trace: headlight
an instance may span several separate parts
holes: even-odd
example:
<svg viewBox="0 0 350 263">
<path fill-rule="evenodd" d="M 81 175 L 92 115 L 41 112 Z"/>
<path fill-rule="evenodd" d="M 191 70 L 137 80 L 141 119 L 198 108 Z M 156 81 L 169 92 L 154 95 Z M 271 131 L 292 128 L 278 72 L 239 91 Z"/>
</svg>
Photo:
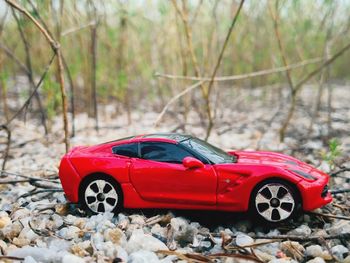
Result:
<svg viewBox="0 0 350 263">
<path fill-rule="evenodd" d="M 316 180 L 317 178 L 309 174 L 299 170 L 290 170 L 290 171 L 299 175 L 302 177 L 303 177 L 310 180 Z"/>
</svg>

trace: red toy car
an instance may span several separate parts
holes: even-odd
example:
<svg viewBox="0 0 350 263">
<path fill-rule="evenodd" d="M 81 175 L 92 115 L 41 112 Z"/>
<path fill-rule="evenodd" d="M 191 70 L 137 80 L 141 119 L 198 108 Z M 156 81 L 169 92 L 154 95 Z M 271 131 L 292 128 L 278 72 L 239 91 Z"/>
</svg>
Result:
<svg viewBox="0 0 350 263">
<path fill-rule="evenodd" d="M 195 209 L 233 211 L 246 211 L 250 210 L 259 218 L 268 222 L 279 222 L 287 220 L 293 216 L 299 207 L 306 211 L 318 208 L 330 202 L 332 198 L 327 188 L 329 176 L 313 167 L 292 157 L 272 152 L 238 151 L 226 152 L 213 146 L 206 142 L 192 136 L 169 133 L 134 136 L 90 147 L 75 147 L 62 158 L 59 170 L 59 175 L 67 198 L 72 202 L 79 202 L 88 210 L 94 213 L 105 212 L 115 212 L 121 208 L 154 208 Z"/>
</svg>

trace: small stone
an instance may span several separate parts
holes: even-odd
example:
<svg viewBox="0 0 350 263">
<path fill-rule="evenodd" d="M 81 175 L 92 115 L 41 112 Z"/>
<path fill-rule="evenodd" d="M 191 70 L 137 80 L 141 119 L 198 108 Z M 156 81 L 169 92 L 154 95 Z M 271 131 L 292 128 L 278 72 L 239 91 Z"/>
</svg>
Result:
<svg viewBox="0 0 350 263">
<path fill-rule="evenodd" d="M 325 263 L 325 260 L 324 259 L 320 257 L 315 257 L 317 258 L 312 259 L 306 262 L 309 263 Z"/>
<path fill-rule="evenodd" d="M 59 232 L 59 236 L 60 236 L 66 239 L 71 240 L 69 239 L 74 239 L 78 238 L 81 232 L 81 231 L 78 227 L 74 226 L 63 227 Z"/>
<path fill-rule="evenodd" d="M 11 240 L 19 235 L 23 228 L 22 224 L 18 221 L 17 221 L 10 225 L 7 225 L 2 231 L 4 235 L 7 239 Z"/>
<path fill-rule="evenodd" d="M 122 245 L 126 243 L 126 237 L 124 233 L 119 228 L 115 228 L 113 229 L 109 229 L 105 230 L 104 234 L 104 238 L 106 241 L 110 241 L 115 244 L 120 245 Z"/>
<path fill-rule="evenodd" d="M 161 227 L 159 224 L 156 224 L 152 226 L 151 231 L 152 234 L 155 235 L 163 237 L 167 236 L 166 235 L 166 228 Z"/>
<path fill-rule="evenodd" d="M 187 220 L 181 217 L 174 217 L 176 218 L 172 218 L 170 222 L 175 231 L 181 231 L 187 227 L 189 223 L 188 222 Z"/>
<path fill-rule="evenodd" d="M 292 230 L 288 232 L 288 235 L 305 236 L 309 236 L 310 235 L 312 231 L 311 231 L 310 227 L 309 227 L 306 225 L 303 225 L 299 226 L 299 227 Z"/>
<path fill-rule="evenodd" d="M 136 263 L 146 263 L 150 262 L 155 263 L 160 262 L 158 258 L 155 253 L 149 251 L 143 250 L 141 250 L 130 254 L 128 263 L 129 262 Z"/>
<path fill-rule="evenodd" d="M 69 254 L 65 254 L 62 259 L 62 263 L 83 263 L 85 262 L 84 259 L 81 258 L 75 255 L 68 253 Z"/>
<path fill-rule="evenodd" d="M 331 226 L 327 231 L 332 235 L 337 235 L 346 233 L 350 233 L 350 222 L 345 220 L 341 220 Z"/>
<path fill-rule="evenodd" d="M 140 250 L 156 251 L 159 250 L 168 250 L 167 246 L 162 242 L 154 237 L 148 234 L 144 234 L 143 230 L 141 229 L 135 229 L 132 234 L 128 242 L 127 241 L 126 250 L 129 254 L 130 253 Z"/>
<path fill-rule="evenodd" d="M 12 213 L 11 217 L 13 221 L 14 221 L 30 216 L 31 212 L 29 209 L 25 208 L 20 208 L 18 209 Z"/>
<path fill-rule="evenodd" d="M 338 258 L 338 259 L 343 260 L 347 255 L 349 251 L 349 249 L 342 245 L 337 245 L 331 248 L 331 250 L 332 254 Z"/>
<path fill-rule="evenodd" d="M 27 256 L 26 258 L 25 256 L 23 263 L 37 263 L 37 262 L 33 257 L 29 256 Z"/>
<path fill-rule="evenodd" d="M 108 241 L 106 242 L 101 243 L 98 245 L 96 245 L 96 247 L 99 251 L 103 251 L 104 255 L 109 258 L 116 258 L 118 255 L 118 253 L 116 245 L 111 242 L 112 241 Z"/>
<path fill-rule="evenodd" d="M 23 238 L 14 238 L 12 241 L 12 243 L 18 247 L 22 247 L 30 244 L 30 240 Z"/>
<path fill-rule="evenodd" d="M 30 240 L 28 241 L 33 241 L 37 239 L 40 236 L 35 233 L 34 233 L 32 229 L 28 227 L 24 227 L 20 233 L 18 237 L 20 238 L 24 238 Z"/>
<path fill-rule="evenodd" d="M 131 224 L 136 224 L 140 226 L 143 226 L 145 224 L 145 220 L 143 216 L 137 215 L 132 215 L 128 217 L 131 219 Z"/>
<path fill-rule="evenodd" d="M 123 247 L 119 246 L 116 246 L 117 253 L 117 257 L 121 259 L 124 262 L 128 262 L 128 254 Z"/>
<path fill-rule="evenodd" d="M 67 204 L 56 204 L 55 206 L 55 210 L 58 215 L 64 216 L 68 214 L 69 210 L 69 205 Z"/>
<path fill-rule="evenodd" d="M 296 263 L 298 262 L 294 260 L 289 258 L 281 258 L 277 259 L 274 259 L 268 262 L 271 263 Z"/>
<path fill-rule="evenodd" d="M 275 257 L 258 249 L 254 250 L 255 253 L 258 258 L 265 262 L 271 261 L 271 260 L 275 259 Z"/>
<path fill-rule="evenodd" d="M 254 239 L 247 235 L 242 233 L 238 234 L 235 241 L 237 245 L 242 247 L 247 246 L 254 244 Z"/>
<path fill-rule="evenodd" d="M 246 220 L 242 221 L 239 221 L 235 226 L 236 229 L 241 232 L 248 232 L 252 225 L 250 221 Z"/>
<path fill-rule="evenodd" d="M 83 218 L 78 218 L 78 219 L 74 221 L 74 226 L 75 226 L 81 229 L 85 229 L 84 228 L 86 224 L 86 220 Z"/>
<path fill-rule="evenodd" d="M 86 242 L 88 242 L 90 247 L 92 247 L 91 246 L 90 241 L 86 241 L 81 243 L 75 244 L 70 248 L 71 253 L 77 256 L 81 257 L 85 257 L 90 255 L 90 254 L 87 250 L 89 247 L 87 247 L 83 244 Z"/>
<path fill-rule="evenodd" d="M 344 259 L 342 263 L 350 263 L 350 255 L 348 256 Z"/>
<path fill-rule="evenodd" d="M 317 245 L 311 245 L 306 248 L 306 254 L 307 256 L 316 257 L 320 257 L 325 260 L 331 260 L 332 258 L 328 251 L 324 251 L 321 246 Z"/>
<path fill-rule="evenodd" d="M 3 252 L 7 251 L 7 247 L 8 247 L 6 243 L 5 241 L 4 243 L 4 241 L 0 239 L 0 253 L 1 255 L 1 251 L 5 251 Z"/>
<path fill-rule="evenodd" d="M 0 217 L 0 229 L 1 229 L 11 224 L 12 222 L 9 216 L 5 215 L 7 216 L 4 216 Z"/>
<path fill-rule="evenodd" d="M 305 250 L 303 246 L 299 243 L 294 241 L 286 241 L 281 243 L 281 250 L 286 253 L 287 256 L 294 257 L 299 260 L 299 261 L 303 259 L 303 257 Z"/>
<path fill-rule="evenodd" d="M 32 247 L 27 246 L 25 247 L 19 248 L 11 250 L 8 254 L 8 256 L 18 257 L 23 258 L 30 256 L 35 260 L 41 262 L 50 262 L 50 259 L 57 258 L 58 256 L 57 252 L 46 248 Z"/>
</svg>

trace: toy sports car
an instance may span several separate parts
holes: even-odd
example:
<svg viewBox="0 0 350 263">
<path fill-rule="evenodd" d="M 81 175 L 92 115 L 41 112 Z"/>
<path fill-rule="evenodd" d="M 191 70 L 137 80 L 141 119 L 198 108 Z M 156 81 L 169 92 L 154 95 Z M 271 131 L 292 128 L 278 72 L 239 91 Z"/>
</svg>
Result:
<svg viewBox="0 0 350 263">
<path fill-rule="evenodd" d="M 252 211 L 258 219 L 269 222 L 279 222 L 287 220 L 293 216 L 300 207 L 305 211 L 316 209 L 330 202 L 332 198 L 327 187 L 329 176 L 313 167 L 292 157 L 277 153 L 257 151 L 234 151 L 226 152 L 204 141 L 192 136 L 170 133 L 134 136 L 90 147 L 75 147 L 62 158 L 59 170 L 60 179 L 67 197 L 71 202 L 80 203 L 88 210 L 93 213 L 108 212 L 115 212 L 123 208 L 153 208 L 194 209 L 232 211 Z"/>
</svg>

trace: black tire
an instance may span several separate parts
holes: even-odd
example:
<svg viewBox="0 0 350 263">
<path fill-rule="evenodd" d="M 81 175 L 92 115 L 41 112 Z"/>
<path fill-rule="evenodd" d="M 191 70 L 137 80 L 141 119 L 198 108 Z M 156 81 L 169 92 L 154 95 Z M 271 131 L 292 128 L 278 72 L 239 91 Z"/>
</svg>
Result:
<svg viewBox="0 0 350 263">
<path fill-rule="evenodd" d="M 256 186 L 252 192 L 250 200 L 250 212 L 256 221 L 261 222 L 268 224 L 272 224 L 281 223 L 285 222 L 295 217 L 300 206 L 300 198 L 298 193 L 293 186 L 289 183 L 285 181 L 278 179 L 270 179 L 260 183 Z"/>
<path fill-rule="evenodd" d="M 82 182 L 79 189 L 79 201 L 83 208 L 90 213 L 95 214 L 106 212 L 110 212 L 115 213 L 119 212 L 122 208 L 123 204 L 123 194 L 120 186 L 118 182 L 111 177 L 107 175 L 103 174 L 92 174 L 85 178 Z"/>
</svg>

